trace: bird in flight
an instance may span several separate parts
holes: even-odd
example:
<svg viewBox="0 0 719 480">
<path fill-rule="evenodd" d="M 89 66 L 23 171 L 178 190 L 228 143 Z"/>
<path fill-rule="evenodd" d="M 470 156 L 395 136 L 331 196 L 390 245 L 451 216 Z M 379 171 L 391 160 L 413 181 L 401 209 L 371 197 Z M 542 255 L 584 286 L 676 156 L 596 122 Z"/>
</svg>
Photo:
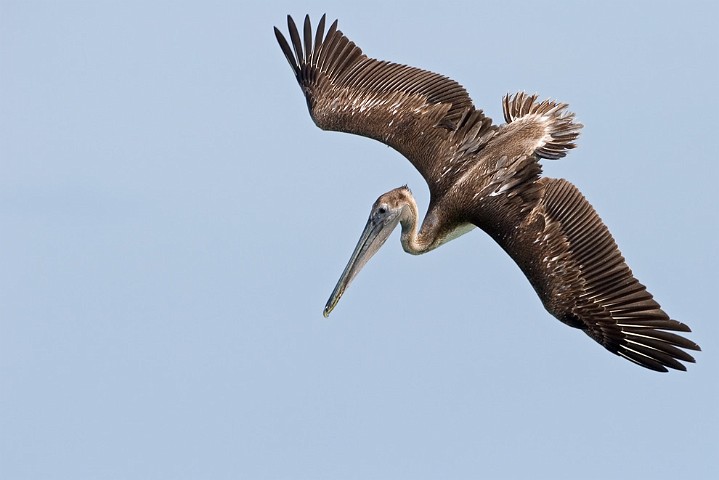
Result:
<svg viewBox="0 0 719 480">
<path fill-rule="evenodd" d="M 431 202 L 420 226 L 417 204 L 406 185 L 382 194 L 374 203 L 362 235 L 323 312 L 327 317 L 358 272 L 383 244 L 398 224 L 401 228 L 401 243 L 406 253 L 423 254 L 477 227 L 493 238 L 520 267 L 550 314 L 569 326 L 580 329 L 611 352 L 651 370 L 666 372 L 668 368 L 686 370 L 684 363 L 696 361 L 686 350 L 701 350 L 697 344 L 673 332 L 691 332 L 688 326 L 669 317 L 642 284 L 634 277 L 606 226 L 578 189 L 567 180 L 542 177 L 540 159 L 560 159 L 572 148 L 582 126 L 564 104 L 521 93 L 503 97 L 504 124 L 497 125 L 473 104 L 466 90 L 458 83 L 442 75 L 409 66 L 369 58 L 332 23 L 325 34 L 325 15 L 313 33 L 309 15 L 305 17 L 302 35 L 288 15 L 289 42 L 275 26 L 276 37 L 305 96 L 311 118 L 320 129 L 359 134 L 382 142 L 404 155 L 428 182 Z"/>
</svg>

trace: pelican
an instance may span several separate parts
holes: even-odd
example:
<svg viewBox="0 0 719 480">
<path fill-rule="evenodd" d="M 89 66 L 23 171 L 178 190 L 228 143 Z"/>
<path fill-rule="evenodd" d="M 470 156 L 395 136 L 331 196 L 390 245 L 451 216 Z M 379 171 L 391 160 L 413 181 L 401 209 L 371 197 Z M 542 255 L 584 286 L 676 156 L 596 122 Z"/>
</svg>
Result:
<svg viewBox="0 0 719 480">
<path fill-rule="evenodd" d="M 567 180 L 541 177 L 540 159 L 560 159 L 572 148 L 582 126 L 564 104 L 521 93 L 503 97 L 504 124 L 496 125 L 479 109 L 475 108 L 465 88 L 448 77 L 413 67 L 369 58 L 332 23 L 325 35 L 325 15 L 321 19 L 314 34 L 309 17 L 305 17 L 302 38 L 291 16 L 287 18 L 290 42 L 275 26 L 275 36 L 306 98 L 310 116 L 320 129 L 358 134 L 384 143 L 407 157 L 429 185 L 430 203 L 420 226 L 417 204 L 406 185 L 382 194 L 372 206 L 367 224 L 325 307 L 325 318 L 330 314 L 353 279 L 399 224 L 401 228 L 401 243 L 404 251 L 418 256 L 478 227 L 494 239 L 518 265 L 537 293 L 547 311 L 563 323 L 579 329 L 614 354 L 654 371 L 687 370 L 683 362 L 696 362 L 686 350 L 700 351 L 699 345 L 673 332 L 691 332 L 688 326 L 669 317 L 630 270 L 605 224 L 577 188 Z"/>
</svg>

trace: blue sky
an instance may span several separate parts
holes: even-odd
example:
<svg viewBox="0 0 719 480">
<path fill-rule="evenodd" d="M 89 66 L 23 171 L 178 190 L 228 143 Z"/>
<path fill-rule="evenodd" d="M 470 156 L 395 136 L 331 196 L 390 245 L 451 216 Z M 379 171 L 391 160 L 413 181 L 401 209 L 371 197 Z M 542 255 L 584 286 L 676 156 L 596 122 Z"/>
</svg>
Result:
<svg viewBox="0 0 719 480">
<path fill-rule="evenodd" d="M 716 160 L 719 8 L 712 2 L 445 2 L 303 2 L 26 2 L 1 0 L 0 15 L 0 477 L 9 479 L 248 478 L 254 479 L 525 478 L 546 479 L 707 478 L 716 473 L 719 438 L 716 298 L 718 285 Z M 581 189 L 609 227 L 635 273 L 671 316 L 693 327 L 692 338 L 704 348 L 686 373 L 655 374 L 622 360 L 547 314 L 518 267 L 487 237 L 477 230 L 422 257 L 404 254 L 396 233 L 356 279 L 328 321 L 321 310 L 350 254 L 376 196 L 407 182 L 424 211 L 429 196 L 422 178 L 400 154 L 372 140 L 317 130 L 271 30 L 274 24 L 285 30 L 285 15 L 326 14 L 369 55 L 441 72 L 464 84 L 476 104 L 499 123 L 503 94 L 522 90 L 567 102 L 584 126 L 578 148 L 561 161 L 544 163 L 546 175 L 569 179 Z"/>
</svg>

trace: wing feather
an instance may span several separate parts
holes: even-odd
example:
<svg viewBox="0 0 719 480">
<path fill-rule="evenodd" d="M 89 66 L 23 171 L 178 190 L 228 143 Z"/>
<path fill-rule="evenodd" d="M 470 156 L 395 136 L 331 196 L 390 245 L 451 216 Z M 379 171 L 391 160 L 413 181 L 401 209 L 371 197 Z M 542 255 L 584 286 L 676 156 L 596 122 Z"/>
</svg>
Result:
<svg viewBox="0 0 719 480">
<path fill-rule="evenodd" d="M 294 48 L 296 57 L 300 62 L 301 65 L 303 54 L 302 45 L 297 28 L 294 22 L 288 16 L 288 28 L 292 44 Z"/>
<path fill-rule="evenodd" d="M 564 180 L 543 178 L 537 182 L 542 186 L 541 199 L 526 220 L 503 246 L 524 271 L 549 312 L 568 325 L 579 328 L 610 351 L 652 370 L 665 371 L 669 368 L 685 370 L 684 362 L 694 362 L 694 358 L 684 350 L 701 350 L 697 344 L 672 332 L 690 332 L 688 326 L 669 317 L 646 289 L 634 276 L 624 259 L 609 231 L 591 206 L 575 186 Z"/>
<path fill-rule="evenodd" d="M 514 229 L 513 222 L 518 222 L 537 204 L 539 191 L 536 184 L 542 170 L 538 162 L 540 158 L 557 159 L 565 156 L 567 151 L 575 147 L 574 141 L 578 136 L 582 125 L 574 120 L 574 114 L 567 110 L 567 105 L 549 100 L 537 101 L 537 96 L 518 93 L 512 96 L 508 95 L 503 98 L 503 107 L 506 123 L 498 127 L 481 152 L 478 159 L 463 159 L 464 178 L 468 179 L 475 191 L 472 207 L 476 212 L 484 212 L 475 218 L 476 224 L 492 235 L 491 225 L 503 224 L 505 229 Z M 582 216 L 573 219 L 582 221 Z M 560 208 L 570 208 L 569 204 Z"/>
<path fill-rule="evenodd" d="M 413 67 L 369 58 L 337 28 L 337 21 L 333 22 L 323 39 L 326 16 L 322 16 L 314 36 L 308 15 L 305 19 L 301 36 L 293 19 L 288 15 L 289 42 L 276 27 L 275 32 L 278 43 L 289 63 L 306 98 L 311 117 L 320 128 L 363 135 L 383 142 L 399 151 L 408 158 L 429 182 L 431 174 L 444 159 L 452 153 L 451 135 L 467 112 L 476 112 L 484 118 L 480 111 L 475 110 L 468 94 L 460 84 L 442 75 Z"/>
</svg>

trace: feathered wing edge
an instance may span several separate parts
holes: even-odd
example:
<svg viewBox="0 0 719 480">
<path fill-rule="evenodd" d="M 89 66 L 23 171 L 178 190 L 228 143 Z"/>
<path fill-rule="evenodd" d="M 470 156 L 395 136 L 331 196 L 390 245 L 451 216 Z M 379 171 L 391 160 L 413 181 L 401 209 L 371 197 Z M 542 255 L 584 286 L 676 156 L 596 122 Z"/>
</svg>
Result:
<svg viewBox="0 0 719 480">
<path fill-rule="evenodd" d="M 464 111 L 474 107 L 465 89 L 461 85 L 447 77 L 436 73 L 405 65 L 373 59 L 366 56 L 358 46 L 337 29 L 337 19 L 332 23 L 325 36 L 324 31 L 327 15 L 322 16 L 314 35 L 309 16 L 305 16 L 301 37 L 293 18 L 288 15 L 287 20 L 290 42 L 288 42 L 278 28 L 274 28 L 275 36 L 297 79 L 306 95 L 324 78 L 329 81 L 337 88 L 345 88 L 378 94 L 390 94 L 394 92 L 424 96 L 428 104 L 445 104 L 450 107 L 447 113 L 450 122 L 454 122 L 463 115 Z"/>
<path fill-rule="evenodd" d="M 555 291 L 571 289 L 572 306 L 551 307 L 552 300 L 542 299 L 550 312 L 566 323 L 581 328 L 591 337 L 610 351 L 644 367 L 665 373 L 668 368 L 687 370 L 681 362 L 695 362 L 694 358 L 682 349 L 699 351 L 700 347 L 695 343 L 672 332 L 691 332 L 687 325 L 669 318 L 645 287 L 633 275 L 610 233 L 596 212 L 575 186 L 565 180 L 541 179 L 547 187 L 541 204 L 545 217 L 544 241 L 553 244 L 546 252 L 545 267 L 549 277 L 556 273 Z"/>
<path fill-rule="evenodd" d="M 385 143 L 400 152 L 415 166 L 428 182 L 431 192 L 442 190 L 442 180 L 437 175 L 447 163 L 457 160 L 457 150 L 469 154 L 479 149 L 491 136 L 485 134 L 492 129 L 492 122 L 479 110 L 475 109 L 467 92 L 459 83 L 445 76 L 410 66 L 369 58 L 337 28 L 337 21 L 333 22 L 325 35 L 325 16 L 320 21 L 314 33 L 309 18 L 305 17 L 302 35 L 290 16 L 288 16 L 289 42 L 276 27 L 275 36 L 293 71 L 306 98 L 310 114 L 317 126 L 323 129 L 362 135 Z M 457 167 L 461 162 L 460 158 L 452 167 Z"/>
<path fill-rule="evenodd" d="M 318 73 L 331 78 L 344 71 L 346 67 L 354 63 L 361 58 L 366 58 L 361 49 L 346 37 L 337 29 L 338 21 L 334 20 L 325 36 L 324 32 L 326 20 L 326 15 L 322 15 L 313 38 L 313 34 L 309 15 L 305 16 L 303 28 L 303 41 L 292 17 L 287 15 L 287 24 L 292 47 L 278 28 L 274 27 L 275 36 L 300 85 L 308 88 L 318 80 Z"/>
</svg>

